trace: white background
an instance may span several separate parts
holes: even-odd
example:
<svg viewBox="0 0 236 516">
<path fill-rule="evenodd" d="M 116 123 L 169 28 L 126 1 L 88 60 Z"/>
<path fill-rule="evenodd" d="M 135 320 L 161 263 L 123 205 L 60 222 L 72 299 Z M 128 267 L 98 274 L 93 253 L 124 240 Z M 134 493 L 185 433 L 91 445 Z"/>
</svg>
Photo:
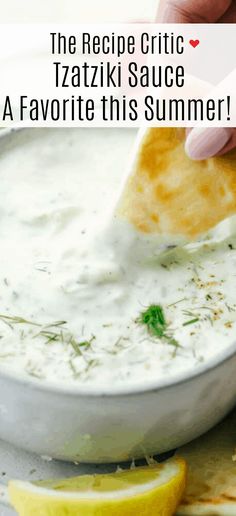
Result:
<svg viewBox="0 0 236 516">
<path fill-rule="evenodd" d="M 134 21 L 139 20 L 150 21 L 154 20 L 159 0 L 59 0 L 8 0 L 1 3 L 1 23 L 23 23 L 27 22 L 36 23 L 59 22 L 70 23 L 109 22 Z"/>
<path fill-rule="evenodd" d="M 116 37 L 120 35 L 134 34 L 136 41 L 140 41 L 141 32 L 156 34 L 181 34 L 184 38 L 184 53 L 180 55 L 175 54 L 171 56 L 168 51 L 162 63 L 163 53 L 157 44 L 153 53 L 149 54 L 149 64 L 156 68 L 160 66 L 170 65 L 173 61 L 174 66 L 181 65 L 185 67 L 185 83 L 183 88 L 167 88 L 163 87 L 153 88 L 150 80 L 148 89 L 143 88 L 142 95 L 153 95 L 153 99 L 166 98 L 187 99 L 208 97 L 216 99 L 216 107 L 223 98 L 223 108 L 220 114 L 216 108 L 215 117 L 208 119 L 204 110 L 203 117 L 196 120 L 203 126 L 235 126 L 236 118 L 235 84 L 236 80 L 235 58 L 236 36 L 234 25 L 214 24 L 199 24 L 157 25 L 149 23 L 145 25 L 111 24 L 46 24 L 5 24 L 1 26 L 0 37 L 0 74 L 1 78 L 0 101 L 0 118 L 3 126 L 58 127 L 74 126 L 81 127 L 137 127 L 142 125 L 175 126 L 183 125 L 187 127 L 193 125 L 193 118 L 189 119 L 186 109 L 183 118 L 169 118 L 167 109 L 166 120 L 160 121 L 153 114 L 152 118 L 145 118 L 145 103 L 140 100 L 141 90 L 138 86 L 128 91 L 124 81 L 121 88 L 109 89 L 105 87 L 91 88 L 73 88 L 68 81 L 68 90 L 62 87 L 56 88 L 54 66 L 55 56 L 51 55 L 50 32 L 77 36 L 87 32 L 101 35 L 114 33 Z M 42 109 L 39 108 L 39 120 L 30 119 L 30 99 L 37 98 L 39 107 L 42 98 L 44 109 L 47 98 L 58 99 L 69 98 L 80 95 L 84 99 L 91 97 L 95 103 L 95 116 L 92 122 L 86 120 L 84 109 L 81 120 L 77 117 L 71 119 L 71 108 L 67 109 L 66 120 L 63 121 L 61 109 L 59 119 L 55 116 L 55 122 L 50 116 L 50 106 L 46 120 L 42 117 Z M 131 121 L 128 116 L 104 122 L 102 118 L 101 96 L 114 94 L 121 98 L 125 92 L 137 100 L 138 119 Z M 91 64 L 99 64 L 99 60 L 105 61 L 103 54 L 82 56 L 79 45 L 77 54 L 72 56 L 60 55 L 59 61 L 67 65 L 81 65 L 89 59 Z M 127 62 L 135 60 L 140 71 L 141 52 L 137 50 L 136 56 L 124 56 L 123 61 L 124 70 L 122 78 L 126 78 Z M 14 119 L 3 118 L 5 97 L 10 95 Z M 20 95 L 29 95 L 26 103 L 28 107 L 24 112 L 24 120 L 19 119 Z M 226 96 L 231 96 L 231 109 L 229 120 L 225 102 Z M 200 39 L 200 44 L 195 49 L 190 45 L 191 39 Z M 111 54 L 107 57 L 112 65 L 116 59 L 123 59 Z"/>
</svg>

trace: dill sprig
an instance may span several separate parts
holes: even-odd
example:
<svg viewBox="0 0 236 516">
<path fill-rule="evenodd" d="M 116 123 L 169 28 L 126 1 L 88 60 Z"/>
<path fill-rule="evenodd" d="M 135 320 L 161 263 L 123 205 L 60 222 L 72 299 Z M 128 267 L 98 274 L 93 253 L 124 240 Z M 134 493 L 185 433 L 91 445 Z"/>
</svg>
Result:
<svg viewBox="0 0 236 516">
<path fill-rule="evenodd" d="M 40 327 L 41 326 L 40 324 L 23 318 L 18 316 L 11 316 L 3 314 L 0 314 L 0 320 L 5 323 L 9 326 L 11 326 L 15 324 L 26 324 Z"/>
<path fill-rule="evenodd" d="M 153 336 L 166 341 L 167 343 L 176 347 L 180 347 L 179 343 L 176 340 L 171 334 L 168 326 L 162 306 L 158 305 L 150 305 L 146 310 L 142 312 L 137 320 L 138 323 L 144 325 L 148 328 L 148 332 Z"/>
<path fill-rule="evenodd" d="M 184 316 L 195 318 L 198 318 L 199 316 L 199 314 L 197 314 L 189 310 L 183 310 L 182 312 Z"/>
<path fill-rule="evenodd" d="M 57 327 L 61 325 L 58 324 L 44 327 L 39 333 L 37 333 L 34 337 L 40 336 L 46 339 L 46 344 L 49 344 L 53 342 L 58 342 L 69 345 L 73 348 L 75 355 L 82 355 L 82 347 L 86 352 L 90 348 L 93 341 L 94 341 L 95 337 L 93 334 L 90 339 L 81 341 L 75 338 L 75 336 L 66 328 L 56 330 Z M 64 320 L 61 324 L 67 324 Z M 52 328 L 51 330 L 47 328 Z"/>
<path fill-rule="evenodd" d="M 190 320 L 184 323 L 183 322 L 183 327 L 194 324 L 198 322 L 199 322 L 200 319 L 197 317 L 195 318 Z"/>
<path fill-rule="evenodd" d="M 162 337 L 166 329 L 166 322 L 164 314 L 164 312 L 161 306 L 157 305 L 151 305 L 145 311 L 140 314 L 139 322 L 147 326 L 150 333 L 158 337 Z"/>
<path fill-rule="evenodd" d="M 183 298 L 175 302 L 168 305 L 168 308 L 176 306 L 178 304 L 183 302 L 187 300 L 187 298 Z"/>
<path fill-rule="evenodd" d="M 96 337 L 93 334 L 89 340 L 80 341 L 82 342 L 76 340 L 73 336 L 70 337 L 68 341 L 68 344 L 71 345 L 76 355 L 82 355 L 82 351 L 81 348 L 83 348 L 87 350 L 90 348 L 92 343 Z"/>
<path fill-rule="evenodd" d="M 22 317 L 18 316 L 11 316 L 3 314 L 0 314 L 0 320 L 6 324 L 11 328 L 13 328 L 13 325 L 21 324 L 34 326 L 40 328 L 38 332 L 33 335 L 32 334 L 32 338 L 36 338 L 40 337 L 45 339 L 45 343 L 48 344 L 55 342 L 58 342 L 72 346 L 73 349 L 76 355 L 82 355 L 81 347 L 85 350 L 89 349 L 95 337 L 93 334 L 90 339 L 80 341 L 76 339 L 74 335 L 70 332 L 66 326 L 68 321 L 63 320 L 57 321 L 44 325 L 40 323 L 26 319 Z M 24 331 L 23 333 L 20 334 L 24 336 Z"/>
</svg>

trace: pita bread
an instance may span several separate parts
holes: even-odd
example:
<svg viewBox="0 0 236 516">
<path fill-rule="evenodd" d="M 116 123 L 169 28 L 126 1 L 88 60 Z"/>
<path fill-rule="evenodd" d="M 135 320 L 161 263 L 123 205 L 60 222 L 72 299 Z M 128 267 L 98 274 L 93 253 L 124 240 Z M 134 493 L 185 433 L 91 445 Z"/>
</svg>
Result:
<svg viewBox="0 0 236 516">
<path fill-rule="evenodd" d="M 193 161 L 186 155 L 184 147 L 185 137 L 185 129 L 167 128 L 150 128 L 139 136 L 131 173 L 125 180 L 117 207 L 116 214 L 119 218 L 125 219 L 135 227 L 139 232 L 147 234 L 160 234 L 185 237 L 188 241 L 194 239 L 215 226 L 224 219 L 236 213 L 236 150 L 224 156 L 201 161 Z"/>
<path fill-rule="evenodd" d="M 236 445 L 236 409 L 231 415 L 211 431 L 187 445 L 183 447 L 179 450 L 179 455 L 186 460 L 188 467 L 188 474 L 187 489 L 182 503 L 177 512 L 177 516 L 187 515 L 236 516 L 236 463 L 233 459 Z"/>
</svg>

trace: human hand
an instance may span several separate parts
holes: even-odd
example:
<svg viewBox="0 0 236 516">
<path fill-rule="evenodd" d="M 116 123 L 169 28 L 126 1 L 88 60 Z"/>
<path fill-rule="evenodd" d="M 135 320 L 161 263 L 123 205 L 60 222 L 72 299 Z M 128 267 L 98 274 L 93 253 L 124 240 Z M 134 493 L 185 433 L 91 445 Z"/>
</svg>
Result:
<svg viewBox="0 0 236 516">
<path fill-rule="evenodd" d="M 157 23 L 236 23 L 236 0 L 161 0 L 156 19 Z M 187 132 L 187 136 L 185 148 L 190 158 L 197 160 L 202 160 L 217 155 L 221 155 L 236 147 L 236 128 L 218 128 L 196 128 Z"/>
</svg>

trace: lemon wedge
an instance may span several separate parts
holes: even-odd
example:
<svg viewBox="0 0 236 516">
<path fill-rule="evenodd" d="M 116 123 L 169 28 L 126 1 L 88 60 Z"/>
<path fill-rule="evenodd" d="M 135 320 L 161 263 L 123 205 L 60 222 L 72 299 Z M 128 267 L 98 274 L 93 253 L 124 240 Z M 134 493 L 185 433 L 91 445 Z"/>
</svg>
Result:
<svg viewBox="0 0 236 516">
<path fill-rule="evenodd" d="M 139 515 L 146 516 L 170 516 L 174 514 L 184 492 L 186 480 L 186 466 L 185 461 L 179 458 L 174 458 L 166 462 L 145 467 L 138 467 L 133 469 L 120 471 L 116 473 L 100 475 L 86 475 L 67 479 L 43 481 L 33 483 L 14 480 L 9 483 L 9 495 L 11 503 L 20 516 L 98 516 L 135 516 Z"/>
</svg>

